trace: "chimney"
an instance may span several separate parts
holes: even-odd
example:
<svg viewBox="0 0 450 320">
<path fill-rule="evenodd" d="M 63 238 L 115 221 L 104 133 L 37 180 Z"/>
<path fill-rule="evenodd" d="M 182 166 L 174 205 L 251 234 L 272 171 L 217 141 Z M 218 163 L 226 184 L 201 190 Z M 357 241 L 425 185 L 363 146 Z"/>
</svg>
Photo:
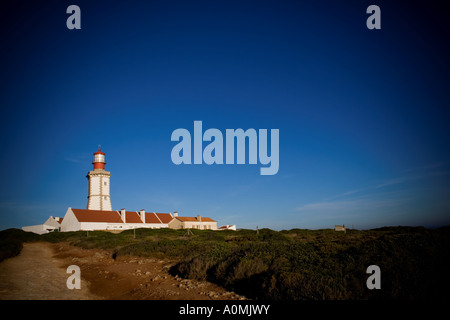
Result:
<svg viewBox="0 0 450 320">
<path fill-rule="evenodd" d="M 201 222 L 202 220 L 200 215 L 197 215 L 197 221 Z"/>
<path fill-rule="evenodd" d="M 173 213 L 173 217 L 178 217 L 178 212 L 176 211 L 174 212 Z"/>
<path fill-rule="evenodd" d="M 145 210 L 143 209 L 140 210 L 140 215 L 141 219 L 143 222 L 144 224 L 145 222 Z"/>
<path fill-rule="evenodd" d="M 125 224 L 126 222 L 126 213 L 125 208 L 122 208 L 121 211 L 120 216 L 121 214 L 121 218 Z"/>
</svg>

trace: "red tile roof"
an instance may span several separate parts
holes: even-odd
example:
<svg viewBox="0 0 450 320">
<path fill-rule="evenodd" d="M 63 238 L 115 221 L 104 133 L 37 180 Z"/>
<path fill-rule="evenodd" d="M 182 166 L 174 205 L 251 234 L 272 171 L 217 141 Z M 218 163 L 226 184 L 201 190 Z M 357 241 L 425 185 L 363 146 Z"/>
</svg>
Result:
<svg viewBox="0 0 450 320">
<path fill-rule="evenodd" d="M 123 223 L 119 213 L 116 211 L 103 211 L 97 210 L 77 209 L 72 209 L 73 212 L 79 222 L 100 222 L 119 223 Z"/>
<path fill-rule="evenodd" d="M 76 217 L 79 222 L 93 222 L 124 223 L 121 218 L 120 211 L 102 211 L 98 210 L 76 209 L 72 209 Z M 166 224 L 173 220 L 173 216 L 169 213 L 163 213 L 145 212 L 145 223 L 156 223 L 160 224 L 162 223 Z M 125 215 L 126 223 L 143 223 L 140 216 L 140 213 L 133 211 L 126 211 Z"/>
<path fill-rule="evenodd" d="M 208 217 L 201 217 L 201 221 L 197 220 L 197 217 L 182 217 L 178 216 L 177 218 L 181 221 L 186 222 L 216 222 L 216 221 Z"/>
<path fill-rule="evenodd" d="M 126 211 L 125 218 L 125 222 L 128 223 L 143 223 L 140 217 L 137 212 L 133 211 Z"/>
<path fill-rule="evenodd" d="M 225 225 L 220 227 L 219 226 L 218 230 L 235 230 L 230 228 L 232 227 L 236 227 L 232 225 Z"/>
<path fill-rule="evenodd" d="M 168 223 L 173 220 L 173 218 L 171 214 L 169 213 L 155 213 L 161 222 L 166 224 L 167 223 Z"/>
<path fill-rule="evenodd" d="M 148 223 L 161 223 L 161 222 L 158 218 L 155 213 L 151 212 L 145 212 L 145 222 Z"/>
</svg>

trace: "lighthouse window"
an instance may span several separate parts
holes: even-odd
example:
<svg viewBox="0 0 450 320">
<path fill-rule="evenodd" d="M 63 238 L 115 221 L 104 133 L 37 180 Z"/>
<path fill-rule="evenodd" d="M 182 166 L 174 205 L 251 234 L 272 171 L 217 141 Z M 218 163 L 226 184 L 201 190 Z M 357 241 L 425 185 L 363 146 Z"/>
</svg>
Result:
<svg viewBox="0 0 450 320">
<path fill-rule="evenodd" d="M 104 182 L 105 187 L 107 184 L 107 182 Z"/>
<path fill-rule="evenodd" d="M 94 162 L 105 162 L 105 160 L 104 155 L 100 154 L 96 154 L 94 157 Z"/>
<path fill-rule="evenodd" d="M 108 197 L 104 196 L 104 200 L 107 200 L 107 198 Z"/>
</svg>

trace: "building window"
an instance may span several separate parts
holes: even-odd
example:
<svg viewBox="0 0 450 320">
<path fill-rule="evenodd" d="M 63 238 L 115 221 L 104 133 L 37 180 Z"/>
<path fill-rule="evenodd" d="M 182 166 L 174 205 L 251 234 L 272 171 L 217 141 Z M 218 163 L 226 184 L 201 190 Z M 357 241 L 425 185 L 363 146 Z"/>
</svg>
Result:
<svg viewBox="0 0 450 320">
<path fill-rule="evenodd" d="M 104 186 L 108 185 L 107 184 L 107 182 L 104 182 Z"/>
<path fill-rule="evenodd" d="M 104 200 L 107 200 L 107 196 L 104 196 Z"/>
</svg>

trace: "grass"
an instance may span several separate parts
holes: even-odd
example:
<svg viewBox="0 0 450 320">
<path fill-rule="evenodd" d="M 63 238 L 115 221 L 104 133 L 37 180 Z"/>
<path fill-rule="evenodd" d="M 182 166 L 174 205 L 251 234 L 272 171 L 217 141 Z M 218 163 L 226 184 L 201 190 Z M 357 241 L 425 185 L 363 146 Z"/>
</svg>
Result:
<svg viewBox="0 0 450 320">
<path fill-rule="evenodd" d="M 295 229 L 278 231 L 268 229 L 227 231 L 194 230 L 194 235 L 187 236 L 186 230 L 158 229 L 145 229 L 129 230 L 116 234 L 101 231 L 83 232 L 51 233 L 39 236 L 12 229 L 0 232 L 0 257 L 18 254 L 24 241 L 48 241 L 53 242 L 66 241 L 86 249 L 97 248 L 109 250 L 117 255 L 166 258 L 176 261 L 170 272 L 185 278 L 207 280 L 254 299 L 311 299 L 315 300 L 330 299 L 448 299 L 450 295 L 447 291 L 450 283 L 446 274 L 450 259 L 450 228 L 431 229 L 406 227 L 395 227 L 367 230 L 350 230 L 346 233 L 336 232 L 330 229 L 318 230 Z M 367 277 L 366 268 L 373 263 L 381 268 L 381 290 L 369 290 L 366 286 Z"/>
<path fill-rule="evenodd" d="M 19 254 L 23 247 L 23 242 L 30 241 L 37 241 L 39 238 L 39 236 L 35 234 L 12 228 L 13 229 L 8 229 L 0 231 L 0 262 L 8 258 L 13 257 Z"/>
</svg>

